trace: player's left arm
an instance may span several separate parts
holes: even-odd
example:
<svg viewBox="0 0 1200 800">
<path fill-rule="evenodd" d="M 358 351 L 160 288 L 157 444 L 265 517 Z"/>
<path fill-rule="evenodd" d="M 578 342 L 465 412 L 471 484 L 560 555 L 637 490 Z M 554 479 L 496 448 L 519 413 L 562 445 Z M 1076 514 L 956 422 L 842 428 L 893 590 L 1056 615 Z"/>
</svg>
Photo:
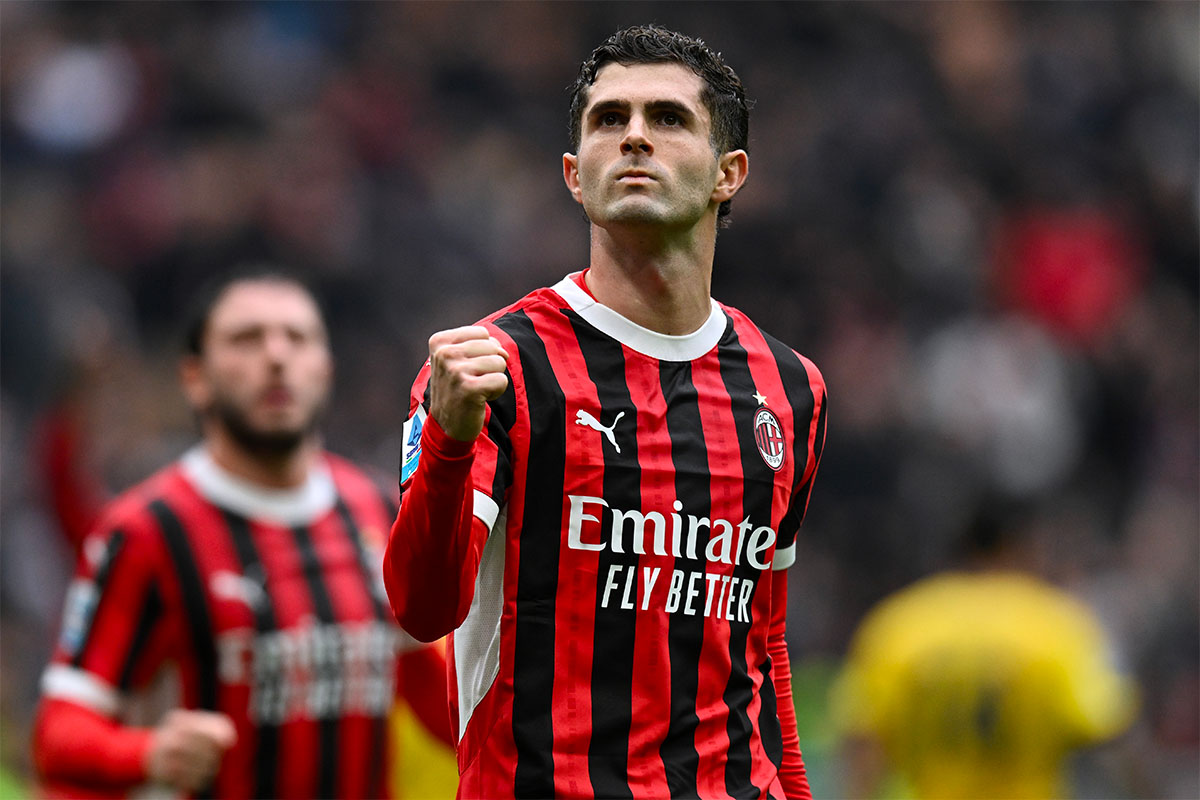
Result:
<svg viewBox="0 0 1200 800">
<path fill-rule="evenodd" d="M 785 637 L 787 606 L 787 567 L 794 561 L 799 529 L 803 521 L 824 446 L 826 430 L 826 387 L 821 373 L 811 361 L 797 354 L 807 376 L 812 398 L 811 417 L 796 415 L 796 422 L 804 420 L 808 424 L 794 434 L 807 440 L 805 467 L 795 478 L 791 506 L 785 516 L 790 535 L 790 552 L 784 557 L 777 553 L 775 568 L 770 574 L 772 611 L 767 646 L 772 665 L 772 674 L 782 735 L 783 753 L 779 777 L 787 797 L 811 800 L 812 796 L 800 748 L 791 680 L 790 658 Z M 785 526 L 780 525 L 781 536 Z"/>
<path fill-rule="evenodd" d="M 772 678 L 777 700 L 777 710 L 782 734 L 783 752 L 782 762 L 778 775 L 787 797 L 791 799 L 813 800 L 800 748 L 791 682 L 790 660 L 785 637 L 787 601 L 787 570 L 775 570 L 770 573 L 771 586 L 772 613 L 768 639 L 768 651 L 772 664 Z"/>
</svg>

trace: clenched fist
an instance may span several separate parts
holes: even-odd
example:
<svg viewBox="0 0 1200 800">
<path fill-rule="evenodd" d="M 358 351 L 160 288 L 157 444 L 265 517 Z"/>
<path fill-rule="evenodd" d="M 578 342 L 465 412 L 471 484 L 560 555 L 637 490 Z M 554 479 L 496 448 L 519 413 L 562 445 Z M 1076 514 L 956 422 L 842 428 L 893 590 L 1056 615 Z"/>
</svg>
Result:
<svg viewBox="0 0 1200 800">
<path fill-rule="evenodd" d="M 482 430 L 487 402 L 500 396 L 507 389 L 508 379 L 505 374 L 507 354 L 500 342 L 481 326 L 467 326 L 435 333 L 429 340 L 430 365 L 430 413 L 448 435 L 460 441 L 473 441 Z"/>
<path fill-rule="evenodd" d="M 196 793 L 207 787 L 217 773 L 225 751 L 236 742 L 236 730 L 229 716 L 213 712 L 175 709 L 166 714 L 162 721 L 154 730 L 147 758 L 147 774 L 154 781 L 188 793 Z"/>
</svg>

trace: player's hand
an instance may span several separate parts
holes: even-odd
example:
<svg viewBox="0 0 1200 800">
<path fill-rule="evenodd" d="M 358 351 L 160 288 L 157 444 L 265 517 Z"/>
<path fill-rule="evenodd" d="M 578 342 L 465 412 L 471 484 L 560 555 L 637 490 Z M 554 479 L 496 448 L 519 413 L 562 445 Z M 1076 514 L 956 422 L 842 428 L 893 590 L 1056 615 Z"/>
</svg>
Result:
<svg viewBox="0 0 1200 800">
<path fill-rule="evenodd" d="M 467 326 L 435 333 L 429 340 L 430 366 L 430 413 L 448 435 L 459 441 L 473 441 L 482 430 L 487 402 L 500 396 L 507 389 L 508 379 L 506 375 L 507 353 L 498 341 L 483 326 Z"/>
<path fill-rule="evenodd" d="M 199 792 L 208 786 L 219 769 L 223 755 L 236 741 L 236 729 L 231 719 L 226 715 L 212 712 L 176 709 L 168 712 L 153 733 L 147 759 L 147 774 L 152 780 L 189 794 Z"/>
</svg>

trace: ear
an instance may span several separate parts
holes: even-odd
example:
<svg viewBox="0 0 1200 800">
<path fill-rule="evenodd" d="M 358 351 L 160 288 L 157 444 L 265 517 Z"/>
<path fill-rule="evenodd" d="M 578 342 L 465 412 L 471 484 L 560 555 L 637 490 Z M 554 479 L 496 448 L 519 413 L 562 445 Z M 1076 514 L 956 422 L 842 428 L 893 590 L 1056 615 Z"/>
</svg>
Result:
<svg viewBox="0 0 1200 800">
<path fill-rule="evenodd" d="M 563 176 L 568 189 L 576 202 L 582 205 L 582 191 L 580 185 L 578 171 L 578 156 L 570 153 L 564 153 L 563 158 Z"/>
<path fill-rule="evenodd" d="M 748 154 L 742 149 L 728 152 L 721 156 L 718 162 L 718 179 L 712 197 L 718 205 L 733 198 L 748 177 Z"/>
<path fill-rule="evenodd" d="M 196 413 L 203 413 L 208 407 L 211 400 L 211 393 L 208 381 L 204 373 L 201 359 L 196 356 L 190 355 L 184 357 L 180 363 L 179 373 L 182 388 L 189 404 Z"/>
</svg>

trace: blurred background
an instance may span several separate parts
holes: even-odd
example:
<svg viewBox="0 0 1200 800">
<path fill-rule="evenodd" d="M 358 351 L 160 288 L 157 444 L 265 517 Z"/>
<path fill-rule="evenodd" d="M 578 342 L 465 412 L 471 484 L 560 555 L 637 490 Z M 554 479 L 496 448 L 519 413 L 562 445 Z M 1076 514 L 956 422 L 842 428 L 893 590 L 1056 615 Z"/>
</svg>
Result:
<svg viewBox="0 0 1200 800">
<path fill-rule="evenodd" d="M 1001 495 L 1031 507 L 1037 571 L 1091 603 L 1143 692 L 1139 718 L 1114 753 L 1090 753 L 1078 770 L 1087 797 L 1200 797 L 1200 445 L 1198 385 L 1200 5 L 1192 2 L 1086 3 L 434 3 L 66 3 L 0 2 L 0 476 L 1 752 L 10 781 L 28 777 L 28 724 L 73 560 L 69 533 L 81 502 L 125 488 L 184 451 L 195 434 L 176 381 L 180 311 L 205 277 L 237 260 L 273 259 L 314 273 L 330 317 L 339 372 L 328 445 L 395 478 L 407 392 L 433 330 L 467 323 L 586 264 L 587 225 L 561 183 L 568 86 L 585 54 L 616 28 L 652 20 L 705 39 L 737 69 L 753 99 L 750 177 L 718 242 L 713 293 L 819 364 L 832 397 L 827 446 L 791 580 L 789 627 L 804 751 L 817 795 L 838 796 L 840 752 L 826 713 L 826 687 L 866 609 L 891 591 L 951 564 L 957 540 L 982 497 Z"/>
</svg>

